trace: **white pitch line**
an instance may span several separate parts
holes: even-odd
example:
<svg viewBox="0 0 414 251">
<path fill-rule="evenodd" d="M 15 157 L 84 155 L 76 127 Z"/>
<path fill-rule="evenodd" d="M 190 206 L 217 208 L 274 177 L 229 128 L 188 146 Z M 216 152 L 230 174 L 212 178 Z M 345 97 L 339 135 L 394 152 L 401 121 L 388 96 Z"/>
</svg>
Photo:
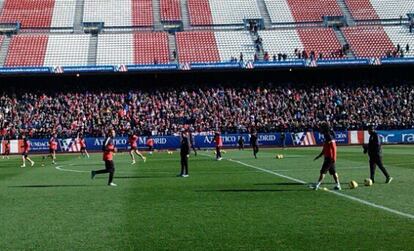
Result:
<svg viewBox="0 0 414 251">
<path fill-rule="evenodd" d="M 393 209 L 380 205 L 352 196 L 345 194 L 342 193 L 337 191 L 327 190 L 327 192 L 329 192 L 338 196 L 352 200 L 368 206 L 383 210 L 394 214 L 412 219 L 414 219 L 414 215 L 407 213 L 406 213 Z M 308 184 L 307 182 L 288 176 L 272 171 L 262 168 L 245 163 L 240 161 L 229 159 L 227 160 L 235 163 L 262 171 L 271 174 L 275 175 L 279 177 L 283 178 L 302 184 Z"/>
<path fill-rule="evenodd" d="M 69 169 L 65 169 L 61 168 L 64 166 L 57 166 L 54 168 L 60 171 L 69 172 L 84 173 L 90 173 L 91 171 L 75 170 Z"/>
</svg>

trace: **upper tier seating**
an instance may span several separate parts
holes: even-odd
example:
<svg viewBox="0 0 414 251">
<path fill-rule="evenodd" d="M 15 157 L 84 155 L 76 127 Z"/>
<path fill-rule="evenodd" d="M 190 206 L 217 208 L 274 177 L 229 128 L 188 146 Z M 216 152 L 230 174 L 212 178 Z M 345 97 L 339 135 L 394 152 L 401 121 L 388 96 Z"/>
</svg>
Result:
<svg viewBox="0 0 414 251">
<path fill-rule="evenodd" d="M 336 0 L 314 0 L 310 1 L 304 0 L 287 0 L 291 10 L 293 16 L 296 22 L 306 22 L 323 21 L 322 16 L 339 16 L 343 15 L 339 6 Z"/>
<path fill-rule="evenodd" d="M 316 29 L 290 29 L 280 30 L 260 31 L 259 34 L 263 39 L 263 43 L 264 51 L 267 51 L 270 55 L 285 54 L 291 59 L 297 57 L 294 53 L 297 48 L 300 51 L 306 50 L 308 54 L 313 50 L 318 57 L 320 52 L 326 58 L 331 58 L 331 53 L 341 49 L 341 45 L 337 39 L 332 29 L 324 28 L 318 28 Z"/>
<path fill-rule="evenodd" d="M 177 50 L 178 54 L 178 58 L 181 63 L 200 62 L 216 62 L 220 61 L 220 55 L 218 49 L 217 43 L 215 37 L 214 32 L 208 31 L 199 31 L 195 32 L 182 32 L 176 33 Z"/>
<path fill-rule="evenodd" d="M 208 0 L 204 1 L 200 0 L 189 0 L 189 8 L 190 22 L 195 25 L 226 25 L 243 24 L 243 19 L 248 18 L 254 19 L 262 17 L 258 8 L 256 0 L 226 0 L 224 3 L 223 0 Z"/>
<path fill-rule="evenodd" d="M 181 15 L 180 0 L 160 0 L 161 18 L 162 21 L 180 21 L 181 19 Z"/>
<path fill-rule="evenodd" d="M 160 32 L 155 32 L 151 33 L 118 34 L 103 34 L 99 36 L 98 40 L 97 61 L 97 65 L 145 64 L 162 63 L 168 63 L 169 59 L 168 38 L 166 33 Z"/>
<path fill-rule="evenodd" d="M 388 36 L 384 30 L 383 26 L 376 26 L 372 27 L 368 26 L 358 26 L 356 27 L 348 27 L 343 29 L 344 34 L 347 40 L 354 52 L 357 57 L 368 58 L 376 57 L 379 58 L 384 57 L 388 51 L 393 51 L 395 48 L 393 43 Z"/>
<path fill-rule="evenodd" d="M 3 7 L 0 16 L 0 22 L 5 23 L 9 23 L 20 22 L 23 29 L 24 28 L 62 28 L 73 27 L 75 14 L 76 0 L 4 0 Z"/>
<path fill-rule="evenodd" d="M 88 35 L 20 35 L 18 36 L 14 36 L 11 40 L 7 57 L 4 65 L 10 67 L 23 66 L 83 66 L 87 65 L 87 61 L 90 36 Z"/>
<path fill-rule="evenodd" d="M 105 27 L 119 27 L 142 26 L 153 26 L 152 0 L 85 0 L 83 22 L 104 22 Z"/>
<path fill-rule="evenodd" d="M 272 23 L 291 23 L 295 22 L 295 20 L 293 16 L 289 5 L 287 1 L 285 0 L 265 0 L 265 3 L 269 13 L 271 20 Z"/>
<path fill-rule="evenodd" d="M 371 19 L 375 20 L 380 19 L 399 19 L 400 17 L 407 18 L 406 14 L 414 12 L 414 0 L 346 0 L 346 4 L 347 4 L 350 10 L 353 17 L 358 20 L 367 20 Z"/>
<path fill-rule="evenodd" d="M 213 20 L 211 11 L 209 3 L 209 1 L 203 0 L 188 0 L 188 5 L 190 21 L 191 25 L 211 25 L 213 24 Z"/>
<path fill-rule="evenodd" d="M 413 57 L 414 55 L 414 34 L 409 32 L 408 28 L 405 26 L 384 26 L 384 29 L 390 39 L 394 45 L 394 47 L 397 47 L 398 43 L 404 50 L 405 56 L 408 56 Z M 409 46 L 410 50 L 407 52 L 405 51 L 407 43 Z"/>
</svg>

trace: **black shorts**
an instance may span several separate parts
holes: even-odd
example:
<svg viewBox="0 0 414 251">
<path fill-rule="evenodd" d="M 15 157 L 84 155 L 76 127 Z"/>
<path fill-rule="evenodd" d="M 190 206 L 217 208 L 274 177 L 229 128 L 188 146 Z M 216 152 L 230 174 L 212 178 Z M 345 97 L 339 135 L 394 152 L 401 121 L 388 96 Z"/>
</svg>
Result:
<svg viewBox="0 0 414 251">
<path fill-rule="evenodd" d="M 106 170 L 114 170 L 115 166 L 114 167 L 114 162 L 111 160 L 105 160 L 105 166 Z"/>
<path fill-rule="evenodd" d="M 320 171 L 321 174 L 326 174 L 329 170 L 329 174 L 334 175 L 336 172 L 335 162 L 331 159 L 327 158 L 325 158 L 324 162 Z"/>
<path fill-rule="evenodd" d="M 80 149 L 81 151 L 85 151 L 86 149 L 86 147 L 81 147 Z"/>
<path fill-rule="evenodd" d="M 24 152 L 23 151 L 22 156 L 24 156 L 24 158 L 28 158 L 28 152 Z"/>
<path fill-rule="evenodd" d="M 49 149 L 49 153 L 52 154 L 53 154 L 57 151 L 53 149 Z"/>
<path fill-rule="evenodd" d="M 133 151 L 138 150 L 136 146 L 131 146 L 131 149 L 129 150 Z"/>
</svg>

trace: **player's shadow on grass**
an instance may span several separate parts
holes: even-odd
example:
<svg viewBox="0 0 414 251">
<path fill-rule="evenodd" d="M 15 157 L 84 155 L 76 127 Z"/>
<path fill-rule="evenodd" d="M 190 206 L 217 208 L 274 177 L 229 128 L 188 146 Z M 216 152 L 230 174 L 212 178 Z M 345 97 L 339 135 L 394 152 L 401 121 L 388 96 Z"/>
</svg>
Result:
<svg viewBox="0 0 414 251">
<path fill-rule="evenodd" d="M 91 185 L 22 185 L 20 186 L 10 186 L 8 187 L 15 188 L 50 188 L 67 187 L 84 187 L 93 186 Z"/>
</svg>

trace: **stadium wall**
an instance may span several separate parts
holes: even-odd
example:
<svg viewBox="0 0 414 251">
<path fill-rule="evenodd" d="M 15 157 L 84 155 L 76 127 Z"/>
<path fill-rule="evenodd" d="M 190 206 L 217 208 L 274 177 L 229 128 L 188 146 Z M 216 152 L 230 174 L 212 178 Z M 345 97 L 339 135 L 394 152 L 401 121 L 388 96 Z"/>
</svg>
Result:
<svg viewBox="0 0 414 251">
<path fill-rule="evenodd" d="M 285 146 L 291 147 L 294 146 L 312 146 L 321 145 L 324 139 L 323 135 L 318 132 L 299 132 L 295 133 L 285 133 Z M 400 130 L 378 131 L 382 143 L 387 144 L 414 144 L 414 128 L 407 130 Z M 337 143 L 342 145 L 363 144 L 367 143 L 369 138 L 367 131 L 337 131 L 335 134 Z M 179 136 L 154 136 L 155 145 L 155 149 L 162 150 L 179 148 L 180 140 Z M 281 133 L 264 133 L 259 135 L 259 144 L 263 146 L 273 147 L 282 146 Z M 247 146 L 250 138 L 249 134 L 222 134 L 223 142 L 223 146 L 230 148 L 237 147 L 237 142 L 239 137 L 243 137 Z M 80 147 L 73 138 L 67 139 L 58 139 L 59 145 L 58 152 L 79 152 Z M 195 146 L 201 148 L 210 148 L 214 147 L 213 135 L 198 135 L 194 137 Z M 31 152 L 38 153 L 47 152 L 49 148 L 48 139 L 31 139 Z M 101 151 L 104 138 L 86 138 L 87 149 L 91 151 Z M 122 151 L 128 150 L 128 137 L 117 137 L 115 141 L 117 148 Z M 11 153 L 22 153 L 22 144 L 21 140 L 11 140 Z M 138 147 L 142 149 L 146 148 L 145 143 L 148 137 L 140 137 L 138 141 Z M 1 154 L 4 150 L 4 141 L 1 145 Z"/>
</svg>

